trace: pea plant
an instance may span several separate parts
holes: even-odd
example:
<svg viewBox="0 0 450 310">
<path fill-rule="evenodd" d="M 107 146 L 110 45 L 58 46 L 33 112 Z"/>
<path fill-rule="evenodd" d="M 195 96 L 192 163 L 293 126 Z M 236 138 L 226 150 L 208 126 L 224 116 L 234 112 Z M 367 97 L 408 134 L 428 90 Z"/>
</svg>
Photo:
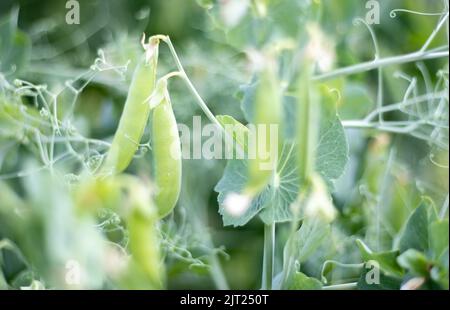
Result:
<svg viewBox="0 0 450 310">
<path fill-rule="evenodd" d="M 49 46 L 33 34 L 23 32 L 17 28 L 18 10 L 13 10 L 0 20 L 0 288 L 45 289 L 49 288 L 138 289 L 195 288 L 326 289 L 448 289 L 448 106 L 448 1 L 436 1 L 431 4 L 403 1 L 357 3 L 322 1 L 229 0 L 192 2 L 197 13 L 204 15 L 205 42 L 189 48 L 177 48 L 168 34 L 143 35 L 135 32 L 103 44 L 87 71 L 57 63 L 43 66 Z M 392 32 L 409 33 L 404 26 L 421 22 L 424 27 L 411 29 L 411 37 L 400 40 Z M 197 128 L 195 118 L 206 118 L 209 127 Z M 148 10 L 139 11 L 139 21 L 153 18 Z"/>
</svg>

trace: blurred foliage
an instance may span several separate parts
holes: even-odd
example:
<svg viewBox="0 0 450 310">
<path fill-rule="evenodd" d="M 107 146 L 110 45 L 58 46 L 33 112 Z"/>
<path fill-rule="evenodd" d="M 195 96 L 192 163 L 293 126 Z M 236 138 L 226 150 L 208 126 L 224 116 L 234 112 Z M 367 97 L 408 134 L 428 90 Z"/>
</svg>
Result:
<svg viewBox="0 0 450 310">
<path fill-rule="evenodd" d="M 271 45 L 294 42 L 295 48 L 282 51 L 278 60 L 284 93 L 286 118 L 293 115 L 289 108 L 298 72 L 298 50 L 307 44 L 309 24 L 317 25 L 334 52 L 334 70 L 374 59 L 374 45 L 364 25 L 354 25 L 354 19 L 366 15 L 365 1 L 299 0 L 163 0 L 112 1 L 108 0 L 80 1 L 80 25 L 67 25 L 65 1 L 1 0 L 0 5 L 0 288 L 157 288 L 159 279 L 170 289 L 224 288 L 251 289 L 260 287 L 263 244 L 263 222 L 254 214 L 240 223 L 230 223 L 219 214 L 218 195 L 232 187 L 240 186 L 233 174 L 243 169 L 239 163 L 201 159 L 183 161 L 183 192 L 174 214 L 154 226 L 153 236 L 165 265 L 153 279 L 142 278 L 142 270 L 128 263 L 135 255 L 127 222 L 137 205 L 147 205 L 121 184 L 83 182 L 81 171 L 95 171 L 116 129 L 134 67 L 141 52 L 139 41 L 142 34 L 169 34 L 191 81 L 215 115 L 229 115 L 245 125 L 249 119 L 255 76 L 250 55 Z M 378 128 L 351 128 L 346 121 L 362 120 L 377 107 L 378 77 L 376 70 L 328 79 L 324 84 L 338 92 L 337 113 L 344 126 L 335 136 L 328 136 L 323 128 L 324 143 L 336 145 L 335 152 L 327 153 L 328 148 L 318 151 L 324 174 L 332 190 L 332 201 L 340 213 L 330 227 L 303 221 L 295 241 L 299 251 L 296 268 L 288 285 L 289 289 L 317 289 L 327 285 L 355 282 L 360 289 L 448 288 L 448 59 L 444 57 L 412 63 L 396 64 L 383 68 L 383 105 L 402 103 L 414 78 L 413 95 L 447 92 L 437 99 L 429 100 L 424 112 L 415 106 L 397 108 L 382 115 L 387 122 L 415 122 L 424 115 L 435 114 L 439 123 L 447 123 L 436 130 L 435 119 L 406 134 Z M 382 0 L 380 24 L 371 26 L 376 34 L 381 57 L 404 55 L 419 50 L 435 28 L 438 17 L 397 12 L 396 19 L 390 16 L 391 10 L 401 8 L 422 12 L 442 13 L 446 1 Z M 192 127 L 192 116 L 204 114 L 181 81 L 175 79 L 169 86 L 177 121 Z M 126 174 L 151 191 L 151 153 L 143 144 Z M 291 233 L 284 217 L 277 226 L 274 288 L 279 283 L 283 267 L 283 248 Z M 377 259 L 381 272 L 381 284 L 371 287 L 364 280 L 369 271 L 363 265 Z M 158 70 L 161 76 L 175 69 L 169 50 L 165 47 L 160 51 L 161 66 Z M 448 34 L 438 35 L 429 48 L 448 46 Z M 348 157 L 343 147 L 349 143 L 348 161 L 336 164 L 337 174 L 328 164 L 340 157 Z M 286 213 L 293 198 L 281 191 L 278 196 Z M 70 281 L 71 271 L 79 267 L 83 270 L 81 283 Z M 62 130 L 57 137 L 53 134 L 58 126 Z M 57 118 L 51 108 L 57 104 Z M 150 140 L 146 131 L 142 142 Z M 209 121 L 202 115 L 202 124 Z M 236 228 L 223 225 L 244 225 Z"/>
</svg>

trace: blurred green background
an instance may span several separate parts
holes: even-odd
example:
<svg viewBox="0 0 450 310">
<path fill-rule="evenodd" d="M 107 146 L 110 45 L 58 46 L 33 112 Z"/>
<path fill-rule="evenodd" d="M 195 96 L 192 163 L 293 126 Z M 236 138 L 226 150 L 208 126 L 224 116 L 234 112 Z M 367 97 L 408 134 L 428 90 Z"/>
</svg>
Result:
<svg viewBox="0 0 450 310">
<path fill-rule="evenodd" d="M 0 21 L 4 32 L 8 23 L 20 31 L 14 42 L 16 53 L 1 53 L 6 44 L 6 33 L 0 33 L 0 71 L 11 85 L 16 77 L 36 84 L 44 84 L 66 105 L 76 100 L 72 123 L 83 136 L 101 140 L 110 140 L 116 129 L 135 62 L 141 51 L 139 43 L 142 33 L 169 35 L 191 80 L 214 114 L 228 114 L 245 123 L 241 102 L 247 85 L 254 77 L 245 53 L 251 49 L 259 49 L 281 38 L 289 38 L 301 46 L 307 22 L 317 22 L 333 46 L 336 54 L 335 69 L 374 59 L 374 46 L 364 25 L 354 26 L 354 19 L 366 15 L 365 1 L 347 0 L 340 1 L 320 0 L 320 13 L 312 11 L 310 1 L 292 0 L 259 1 L 269 8 L 263 17 L 253 6 L 240 15 L 239 8 L 226 10 L 228 1 L 190 0 L 80 0 L 80 25 L 66 24 L 66 1 L 2 0 L 0 4 Z M 350 157 L 344 174 L 336 183 L 333 201 L 339 212 L 331 235 L 302 267 L 304 273 L 319 278 L 323 262 L 328 259 L 349 263 L 360 263 L 360 253 L 354 239 L 360 238 L 377 251 L 392 249 L 408 217 L 420 202 L 420 196 L 430 196 L 438 210 L 448 202 L 448 126 L 441 138 L 446 148 L 440 148 L 408 135 L 385 133 L 376 130 L 346 129 L 350 148 Z M 98 235 L 89 224 L 74 222 L 71 210 L 58 207 L 69 199 L 58 194 L 56 186 L 38 174 L 13 178 L 15 172 L 36 168 L 36 154 L 18 128 L 14 133 L 0 131 L 0 240 L 10 240 L 14 245 L 4 246 L 0 263 L 8 287 L 30 286 L 33 280 L 55 283 L 48 279 L 59 272 L 52 269 L 52 263 L 71 256 L 82 257 L 91 279 L 85 286 L 105 288 L 114 287 L 96 266 L 99 253 L 93 253 Z M 216 288 L 211 272 L 211 257 L 218 259 L 231 288 L 241 289 L 258 288 L 260 284 L 263 243 L 263 225 L 257 217 L 244 227 L 223 227 L 214 187 L 222 176 L 226 160 L 184 160 L 183 165 L 183 191 L 174 215 L 161 224 L 171 246 L 166 246 L 168 288 Z M 399 13 L 395 19 L 388 16 L 391 10 L 399 8 L 430 12 L 443 12 L 443 0 L 382 0 L 380 24 L 372 26 L 377 36 L 381 57 L 406 54 L 419 50 L 436 25 L 437 17 Z M 328 81 L 328 85 L 339 88 L 342 97 L 337 111 L 342 120 L 361 119 L 375 108 L 377 89 L 377 72 L 372 71 Z M 418 78 L 417 93 L 428 91 L 418 68 L 413 63 L 386 67 L 383 71 L 384 104 L 402 101 L 409 83 L 393 75 L 399 71 Z M 182 82 L 175 80 L 171 84 L 171 96 L 178 123 L 192 125 L 192 115 L 202 115 L 204 124 L 208 121 Z M 151 170 L 150 152 L 142 152 L 142 157 L 133 161 L 127 172 L 147 179 Z M 126 71 L 105 70 L 90 78 L 89 69 L 99 55 L 100 48 L 110 66 L 123 66 L 130 61 Z M 113 215 L 106 214 L 112 235 L 109 240 L 126 247 L 126 230 L 120 220 L 112 221 Z M 446 70 L 448 91 L 448 58 L 424 61 L 432 83 L 436 83 L 438 70 Z M 336 267 L 330 276 L 331 282 L 340 283 L 359 277 L 356 270 Z M 280 270 L 282 262 L 281 253 L 290 227 L 286 223 L 277 226 L 278 244 L 276 266 Z M 160 76 L 176 68 L 166 47 L 160 50 L 161 66 L 158 70 Z M 291 53 L 280 57 L 286 64 L 280 72 L 288 86 L 292 81 Z M 58 168 L 67 173 L 67 180 L 79 170 L 79 164 L 67 160 Z M 430 48 L 448 45 L 447 36 L 440 34 Z M 395 111 L 386 115 L 387 120 L 403 120 L 403 114 Z M 28 222 L 22 222 L 17 212 L 33 212 Z M 67 79 L 77 88 L 90 81 L 80 92 L 69 91 Z M 50 269 L 46 278 L 38 272 L 46 268 Z M 448 99 L 443 115 L 448 118 Z M 378 217 L 373 216 L 376 208 L 382 210 Z M 149 140 L 147 131 L 143 141 Z"/>
</svg>

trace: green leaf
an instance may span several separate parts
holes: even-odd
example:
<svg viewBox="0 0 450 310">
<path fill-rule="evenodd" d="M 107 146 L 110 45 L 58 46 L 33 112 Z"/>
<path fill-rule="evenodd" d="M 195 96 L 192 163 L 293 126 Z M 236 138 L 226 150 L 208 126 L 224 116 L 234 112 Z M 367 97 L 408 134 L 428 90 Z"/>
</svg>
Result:
<svg viewBox="0 0 450 310">
<path fill-rule="evenodd" d="M 357 238 L 356 242 L 360 251 L 361 257 L 364 262 L 372 261 L 376 261 L 379 265 L 380 269 L 387 274 L 400 277 L 403 275 L 403 271 L 397 261 L 397 258 L 399 254 L 399 251 L 374 252 L 361 240 Z"/>
<path fill-rule="evenodd" d="M 297 169 L 296 150 L 295 144 L 286 141 L 283 145 L 277 167 L 277 171 L 273 183 L 268 185 L 261 193 L 254 198 L 246 212 L 240 217 L 231 216 L 224 210 L 223 205 L 226 196 L 231 193 L 240 193 L 247 181 L 247 164 L 245 160 L 229 160 L 223 176 L 214 189 L 218 192 L 219 212 L 223 217 L 224 225 L 230 225 L 239 226 L 244 225 L 259 212 L 263 221 L 268 224 L 275 222 L 284 222 L 292 219 L 290 206 L 297 197 L 300 186 Z M 334 180 L 340 176 L 344 170 L 348 157 L 348 145 L 343 127 L 337 115 L 334 100 L 331 95 L 322 88 L 322 115 L 317 149 L 316 168 L 328 186 L 332 188 Z M 253 83 L 245 93 L 242 108 L 247 119 L 251 119 L 251 97 L 250 93 L 254 91 Z"/>
<path fill-rule="evenodd" d="M 432 253 L 434 259 L 439 259 L 444 252 L 448 249 L 449 243 L 449 222 L 448 218 L 443 220 L 438 220 L 430 224 L 429 231 L 429 242 Z"/>
<path fill-rule="evenodd" d="M 341 176 L 348 160 L 348 144 L 342 124 L 336 113 L 336 99 L 333 93 L 326 86 L 321 85 L 320 89 L 322 107 L 321 112 L 319 140 L 316 152 L 316 165 L 315 170 L 322 176 L 329 187 L 333 190 L 333 181 Z"/>
<path fill-rule="evenodd" d="M 268 203 L 270 200 L 270 189 L 268 188 L 254 198 L 250 206 L 245 213 L 238 217 L 235 217 L 231 215 L 224 209 L 223 204 L 227 194 L 240 192 L 247 182 L 247 165 L 245 160 L 229 160 L 223 175 L 221 179 L 215 187 L 215 191 L 219 193 L 218 198 L 219 206 L 219 212 L 222 216 L 223 222 L 226 227 L 227 225 L 240 226 L 244 225 L 250 220 L 265 206 L 264 203 Z"/>
<path fill-rule="evenodd" d="M 429 272 L 428 271 L 430 264 L 424 254 L 414 249 L 409 249 L 398 257 L 398 261 L 399 265 L 408 270 L 414 275 L 423 276 L 427 276 Z"/>
<path fill-rule="evenodd" d="M 285 286 L 293 279 L 291 279 L 299 267 L 301 263 L 305 262 L 321 245 L 325 239 L 330 235 L 330 225 L 326 222 L 318 218 L 305 218 L 299 230 L 289 238 L 285 245 L 283 253 L 283 272 L 289 277 L 283 285 Z"/>
<path fill-rule="evenodd" d="M 274 184 L 268 186 L 267 189 L 272 191 L 272 196 L 267 196 L 270 200 L 260 214 L 261 218 L 266 224 L 274 222 L 283 222 L 292 219 L 292 216 L 290 208 L 291 204 L 296 200 L 299 189 L 299 178 L 298 178 L 295 152 L 295 148 L 293 144 L 284 144 L 277 167 Z"/>
<path fill-rule="evenodd" d="M 330 235 L 330 225 L 327 223 L 318 219 L 311 219 L 307 218 L 303 221 L 302 225 L 295 235 L 293 240 L 294 244 L 294 248 L 296 252 L 296 259 L 300 262 L 305 262 L 317 249 L 321 245 L 325 238 Z"/>
<path fill-rule="evenodd" d="M 433 280 L 440 284 L 443 288 L 448 290 L 449 288 L 449 250 L 448 245 L 445 251 L 444 251 L 434 267 L 432 268 L 430 273 Z"/>
<path fill-rule="evenodd" d="M 363 272 L 361 274 L 356 287 L 360 290 L 399 290 L 401 286 L 402 280 L 398 278 L 388 276 L 380 272 L 379 277 L 379 283 L 374 283 L 367 281 L 368 275 L 370 279 L 369 271 L 370 273 L 372 270 L 367 268 L 363 268 Z"/>
<path fill-rule="evenodd" d="M 296 271 L 290 278 L 289 276 L 289 280 L 287 284 L 286 289 L 293 290 L 318 290 L 322 289 L 322 283 L 318 280 L 312 277 L 309 277 L 301 272 Z"/>
<path fill-rule="evenodd" d="M 340 116 L 345 119 L 359 119 L 363 118 L 370 113 L 373 108 L 374 104 L 371 96 L 369 87 L 359 82 L 349 81 L 344 78 L 341 78 L 325 83 L 330 87 L 338 90 L 340 94 L 340 99 L 338 105 L 338 111 Z"/>
<path fill-rule="evenodd" d="M 0 240 L 0 271 L 6 280 L 10 283 L 19 275 L 24 271 L 28 270 L 28 266 L 24 261 L 21 253 L 18 247 L 13 243 L 6 239 L 2 239 L 4 240 Z"/>
<path fill-rule="evenodd" d="M 428 239 L 428 210 L 429 206 L 426 201 L 422 201 L 420 205 L 416 208 L 409 218 L 406 225 L 405 229 L 400 239 L 399 245 L 399 249 L 401 253 L 402 253 L 409 249 L 415 249 L 419 251 L 425 252 L 429 248 Z"/>
</svg>

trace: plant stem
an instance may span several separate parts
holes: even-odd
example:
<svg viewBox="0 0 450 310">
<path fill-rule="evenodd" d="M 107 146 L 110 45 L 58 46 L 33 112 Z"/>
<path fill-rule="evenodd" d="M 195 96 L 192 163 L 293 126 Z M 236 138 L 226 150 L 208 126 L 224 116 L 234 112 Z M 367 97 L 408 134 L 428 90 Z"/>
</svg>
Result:
<svg viewBox="0 0 450 310">
<path fill-rule="evenodd" d="M 264 229 L 264 248 L 263 259 L 262 282 L 262 290 L 272 290 L 273 269 L 274 259 L 275 237 L 275 222 L 270 224 L 265 224 Z"/>
<path fill-rule="evenodd" d="M 210 264 L 210 274 L 215 284 L 217 289 L 222 290 L 229 290 L 229 287 L 226 278 L 224 274 L 217 255 L 216 253 L 212 254 L 209 260 Z"/>
<path fill-rule="evenodd" d="M 326 80 L 346 75 L 350 75 L 367 71 L 377 68 L 383 67 L 394 64 L 400 64 L 417 61 L 429 59 L 448 57 L 449 55 L 449 50 L 436 52 L 431 50 L 429 51 L 422 51 L 414 52 L 409 54 L 390 57 L 377 59 L 372 61 L 366 62 L 351 66 L 342 68 L 326 73 L 313 77 L 313 80 L 320 81 Z"/>
<path fill-rule="evenodd" d="M 325 286 L 321 289 L 326 290 L 349 290 L 356 289 L 357 287 L 357 282 L 354 282 L 350 283 L 346 283 L 333 285 Z"/>
<path fill-rule="evenodd" d="M 217 120 L 214 115 L 209 109 L 204 101 L 201 97 L 188 77 L 183 67 L 179 58 L 171 41 L 169 36 L 166 36 L 164 40 L 168 46 L 177 66 L 178 70 L 181 74 L 181 76 L 186 83 L 189 89 L 193 95 L 197 100 L 199 105 L 203 111 L 210 120 L 213 123 L 222 128 L 221 124 Z"/>
<path fill-rule="evenodd" d="M 185 71 L 178 56 L 169 36 L 158 35 L 157 37 L 164 41 L 168 46 L 176 64 L 178 70 L 180 74 L 180 77 L 184 80 L 188 87 L 190 91 L 196 99 L 200 107 L 212 123 L 219 127 L 220 130 L 222 130 L 224 138 L 232 142 L 234 141 L 233 137 L 227 132 L 214 115 L 209 109 L 207 105 L 198 92 L 190 80 Z M 239 152 L 243 152 L 243 150 L 238 143 L 235 145 Z"/>
</svg>

